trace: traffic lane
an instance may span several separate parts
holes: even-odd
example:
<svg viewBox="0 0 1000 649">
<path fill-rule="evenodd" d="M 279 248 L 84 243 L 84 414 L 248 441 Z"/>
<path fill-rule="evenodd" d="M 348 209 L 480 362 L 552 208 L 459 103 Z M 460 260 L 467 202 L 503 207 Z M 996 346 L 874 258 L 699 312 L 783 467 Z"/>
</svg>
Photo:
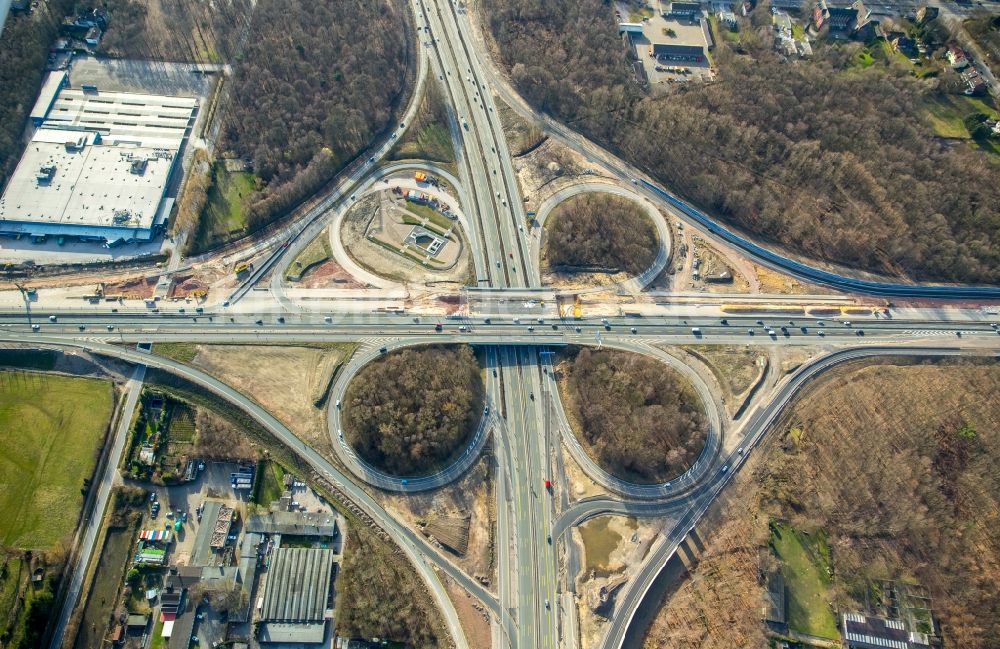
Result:
<svg viewBox="0 0 1000 649">
<path fill-rule="evenodd" d="M 300 440 L 283 424 L 254 402 L 226 384 L 203 372 L 167 358 L 145 354 L 125 348 L 93 341 L 64 341 L 62 345 L 75 347 L 135 363 L 158 368 L 183 377 L 216 394 L 246 412 L 288 448 L 304 459 L 312 468 L 332 482 L 384 529 L 390 531 L 432 590 L 453 631 L 457 630 L 456 640 L 464 644 L 464 636 L 449 598 L 425 557 L 430 557 L 434 564 L 458 582 L 493 612 L 502 616 L 495 598 L 477 583 L 441 555 L 414 532 L 394 519 L 370 496 L 310 447 Z M 15 336 L 0 336 L 5 341 L 17 341 Z"/>
</svg>

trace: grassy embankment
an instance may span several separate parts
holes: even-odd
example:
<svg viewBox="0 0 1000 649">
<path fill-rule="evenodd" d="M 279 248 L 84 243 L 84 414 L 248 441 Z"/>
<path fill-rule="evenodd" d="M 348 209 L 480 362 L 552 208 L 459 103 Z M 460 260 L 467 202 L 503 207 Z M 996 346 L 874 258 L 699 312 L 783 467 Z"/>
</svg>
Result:
<svg viewBox="0 0 1000 649">
<path fill-rule="evenodd" d="M 247 223 L 244 211 L 245 199 L 255 191 L 257 180 L 252 172 L 232 172 L 225 170 L 225 162 L 217 161 L 212 165 L 211 184 L 207 193 L 207 201 L 203 209 L 190 249 L 192 254 L 204 251 L 241 235 L 246 229 Z"/>
<path fill-rule="evenodd" d="M 295 282 L 300 281 L 314 267 L 332 258 L 332 251 L 330 247 L 328 231 L 324 230 L 304 248 L 290 265 L 285 276 L 286 280 Z"/>
<path fill-rule="evenodd" d="M 38 643 L 47 623 L 57 582 L 56 577 L 65 558 L 110 420 L 113 406 L 112 385 L 109 381 L 22 372 L 0 372 L 0 544 L 7 549 L 0 558 L 7 566 L 0 571 L 0 640 L 8 648 L 31 647 Z M 24 366 L 51 366 L 55 360 L 46 354 L 36 358 L 20 353 L 4 358 Z M 40 561 L 38 565 L 46 571 L 42 583 L 29 583 L 28 549 Z"/>
</svg>

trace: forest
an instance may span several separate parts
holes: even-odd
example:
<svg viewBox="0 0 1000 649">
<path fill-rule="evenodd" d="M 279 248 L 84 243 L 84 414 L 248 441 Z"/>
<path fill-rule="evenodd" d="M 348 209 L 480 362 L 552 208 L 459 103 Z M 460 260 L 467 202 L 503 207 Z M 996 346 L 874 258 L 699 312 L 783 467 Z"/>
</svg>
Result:
<svg viewBox="0 0 1000 649">
<path fill-rule="evenodd" d="M 426 589 L 404 555 L 363 527 L 350 526 L 347 531 L 346 548 L 342 573 L 337 583 L 336 624 L 338 635 L 369 638 L 377 637 L 393 640 L 393 645 L 417 649 L 434 649 L 446 645 L 447 635 L 438 611 Z"/>
<path fill-rule="evenodd" d="M 254 231 L 276 219 L 318 190 L 387 127 L 406 84 L 407 48 L 405 25 L 409 18 L 403 5 L 387 0 L 343 3 L 325 0 L 319 2 L 259 0 L 254 11 L 250 33 L 232 79 L 231 103 L 224 119 L 221 151 L 252 162 L 255 175 L 266 183 L 262 191 L 253 193 L 246 206 L 247 230 Z"/>
<path fill-rule="evenodd" d="M 651 265 L 656 256 L 658 242 L 655 227 L 636 203 L 623 197 L 602 193 L 590 193 L 572 198 L 561 204 L 549 218 L 546 230 L 545 252 L 548 263 L 553 270 L 570 272 L 582 269 L 598 269 L 610 272 L 626 272 L 633 275 L 641 273 Z"/>
<path fill-rule="evenodd" d="M 0 42 L 0 188 L 4 187 L 10 175 L 14 171 L 21 152 L 21 138 L 29 114 L 34 104 L 42 83 L 50 44 L 57 34 L 63 18 L 74 4 L 67 0 L 56 0 L 42 4 L 30 15 L 12 12 L 7 19 Z"/>
<path fill-rule="evenodd" d="M 705 444 L 707 421 L 700 401 L 686 380 L 660 361 L 638 354 L 619 351 L 595 351 L 585 347 L 574 350 L 575 356 L 559 366 L 560 386 L 585 443 L 600 466 L 618 477 L 640 483 L 660 483 L 674 478 L 693 464 Z"/>
<path fill-rule="evenodd" d="M 995 588 L 1000 570 L 1000 483 L 995 472 L 999 420 L 995 401 L 987 397 L 1000 389 L 1000 368 L 995 363 L 969 363 L 907 366 L 883 365 L 840 372 L 797 402 L 786 434 L 781 437 L 767 465 L 762 497 L 764 505 L 804 530 L 825 529 L 833 549 L 838 574 L 834 595 L 841 602 L 863 602 L 866 580 L 882 578 L 913 580 L 930 590 L 948 647 L 995 647 L 1000 633 L 1000 592 Z M 962 384 L 961 392 L 947 388 Z"/>
<path fill-rule="evenodd" d="M 745 54 L 738 54 L 722 41 L 714 53 L 719 78 L 713 83 L 688 83 L 666 95 L 650 96 L 633 82 L 623 43 L 618 39 L 611 4 L 597 0 L 486 0 L 488 24 L 515 87 L 536 108 L 556 117 L 657 178 L 669 189 L 734 226 L 807 257 L 845 264 L 859 269 L 926 280 L 984 283 L 1000 282 L 1000 162 L 976 148 L 934 137 L 922 109 L 947 80 L 914 80 L 905 69 L 881 64 L 864 69 L 852 66 L 852 45 L 820 47 L 814 60 L 784 63 L 771 51 L 767 15 L 753 16 Z M 767 2 L 760 2 L 755 13 L 768 11 Z"/>
<path fill-rule="evenodd" d="M 207 3 L 196 0 L 102 0 L 111 18 L 100 44 L 101 53 L 120 58 L 132 58 L 176 62 L 220 63 L 233 61 L 239 37 L 243 35 L 252 10 L 252 3 L 248 0 L 223 0 Z"/>
<path fill-rule="evenodd" d="M 429 472 L 448 460 L 464 443 L 479 422 L 484 404 L 484 387 L 478 362 L 470 346 L 463 345 L 410 348 L 389 354 L 363 368 L 350 383 L 343 402 L 342 423 L 345 438 L 366 461 L 395 475 L 415 475 Z"/>
</svg>

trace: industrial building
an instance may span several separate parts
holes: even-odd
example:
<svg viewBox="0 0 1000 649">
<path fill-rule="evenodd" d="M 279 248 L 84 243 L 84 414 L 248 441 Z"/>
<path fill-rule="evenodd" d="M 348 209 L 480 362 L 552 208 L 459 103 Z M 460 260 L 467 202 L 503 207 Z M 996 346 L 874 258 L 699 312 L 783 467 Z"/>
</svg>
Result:
<svg viewBox="0 0 1000 649">
<path fill-rule="evenodd" d="M 661 43 L 653 43 L 653 54 L 656 59 L 662 61 L 681 61 L 700 62 L 704 60 L 705 54 L 703 46 L 699 45 L 688 45 Z"/>
<path fill-rule="evenodd" d="M 69 88 L 65 71 L 50 72 L 31 113 L 31 122 L 36 128 L 0 200 L 0 235 L 41 239 L 49 236 L 72 237 L 86 241 L 102 241 L 111 246 L 132 241 L 149 241 L 162 231 L 174 201 L 166 195 L 197 106 L 197 98 L 174 97 L 102 91 L 93 86 Z"/>
<path fill-rule="evenodd" d="M 842 617 L 842 625 L 844 637 L 848 649 L 927 649 L 932 645 L 928 634 L 910 630 L 904 621 L 856 613 L 844 613 Z"/>
<path fill-rule="evenodd" d="M 257 639 L 260 643 L 322 643 L 326 635 L 326 620 L 332 616 L 332 589 L 335 552 L 331 549 L 309 548 L 278 548 L 274 550 L 260 606 Z"/>
</svg>

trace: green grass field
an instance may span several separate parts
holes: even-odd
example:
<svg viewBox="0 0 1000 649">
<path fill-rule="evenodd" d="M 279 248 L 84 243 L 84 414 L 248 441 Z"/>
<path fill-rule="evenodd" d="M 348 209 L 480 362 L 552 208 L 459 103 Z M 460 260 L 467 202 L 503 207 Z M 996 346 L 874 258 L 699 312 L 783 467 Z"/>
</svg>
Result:
<svg viewBox="0 0 1000 649">
<path fill-rule="evenodd" d="M 243 210 L 243 200 L 255 190 L 256 178 L 252 172 L 227 172 L 222 162 L 217 162 L 213 165 L 212 176 L 212 184 L 208 190 L 207 201 L 200 217 L 192 251 L 205 251 L 216 244 L 232 238 L 244 230 L 246 226 L 246 219 Z"/>
<path fill-rule="evenodd" d="M 75 528 L 83 500 L 82 491 L 84 480 L 91 477 L 96 463 L 97 453 L 110 419 L 113 405 L 111 382 L 92 379 L 15 372 L 0 373 L 0 543 L 24 549 L 45 549 L 70 536 Z"/>
<path fill-rule="evenodd" d="M 167 644 L 165 640 L 162 636 L 164 622 L 157 617 L 153 629 L 149 649 L 163 649 Z"/>
<path fill-rule="evenodd" d="M 197 354 L 197 344 L 193 343 L 184 343 L 156 343 L 153 345 L 152 352 L 158 355 L 173 359 L 185 363 L 191 363 Z"/>
<path fill-rule="evenodd" d="M 774 524 L 772 528 L 771 544 L 777 557 L 781 560 L 781 571 L 787 587 L 787 620 L 789 628 L 803 633 L 824 638 L 839 639 L 837 622 L 829 603 L 829 550 L 822 535 L 806 535 L 786 525 Z"/>
<path fill-rule="evenodd" d="M 290 265 L 286 274 L 286 279 L 293 281 L 298 281 L 314 266 L 326 261 L 332 257 L 332 252 L 330 247 L 328 230 L 324 230 L 321 234 L 308 244 Z"/>
<path fill-rule="evenodd" d="M 190 443 L 194 441 L 195 433 L 195 412 L 191 407 L 183 403 L 175 403 L 170 421 L 168 434 L 171 441 L 178 442 L 186 442 Z"/>
<path fill-rule="evenodd" d="M 967 139 L 971 137 L 964 123 L 964 118 L 973 113 L 981 112 L 996 120 L 999 116 L 997 110 L 988 102 L 988 98 L 972 97 L 961 95 L 949 95 L 940 94 L 928 97 L 924 105 L 924 111 L 931 126 L 935 133 L 942 137 Z"/>
<path fill-rule="evenodd" d="M 451 228 L 453 224 L 449 219 L 432 208 L 409 200 L 406 200 L 406 209 L 414 214 L 426 219 L 430 222 L 440 227 L 443 231 Z"/>
<path fill-rule="evenodd" d="M 444 163 L 453 163 L 455 159 L 450 133 L 444 125 L 435 122 L 425 125 L 417 130 L 412 136 L 408 133 L 393 154 L 393 159 L 399 160 L 412 159 L 421 159 Z"/>
<path fill-rule="evenodd" d="M 255 493 L 255 500 L 258 505 L 266 507 L 276 500 L 280 498 L 284 489 L 283 482 L 285 471 L 281 465 L 272 461 L 267 461 L 263 466 L 259 475 Z"/>
</svg>

